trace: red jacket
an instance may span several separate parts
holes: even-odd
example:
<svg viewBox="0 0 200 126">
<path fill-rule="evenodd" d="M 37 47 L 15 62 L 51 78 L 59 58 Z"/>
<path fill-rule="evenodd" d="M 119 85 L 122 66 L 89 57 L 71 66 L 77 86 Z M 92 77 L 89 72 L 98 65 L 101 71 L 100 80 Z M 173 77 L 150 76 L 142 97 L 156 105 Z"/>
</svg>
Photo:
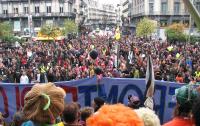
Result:
<svg viewBox="0 0 200 126">
<path fill-rule="evenodd" d="M 188 118 L 178 117 L 176 117 L 170 121 L 169 122 L 164 124 L 163 126 L 195 126 L 194 121 Z"/>
</svg>

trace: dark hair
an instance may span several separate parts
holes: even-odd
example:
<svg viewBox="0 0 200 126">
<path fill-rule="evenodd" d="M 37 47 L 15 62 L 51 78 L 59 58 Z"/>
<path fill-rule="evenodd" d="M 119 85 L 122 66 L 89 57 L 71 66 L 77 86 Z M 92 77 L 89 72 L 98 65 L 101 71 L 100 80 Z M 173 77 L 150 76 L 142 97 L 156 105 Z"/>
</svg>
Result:
<svg viewBox="0 0 200 126">
<path fill-rule="evenodd" d="M 82 121 L 86 121 L 87 118 L 91 116 L 94 112 L 93 108 L 89 107 L 86 107 L 82 109 L 81 112 L 81 119 Z"/>
<path fill-rule="evenodd" d="M 78 120 L 79 107 L 78 106 L 76 103 L 68 103 L 70 104 L 66 104 L 66 105 L 63 112 L 63 118 L 66 123 L 72 123 L 76 121 L 77 120 Z"/>
<path fill-rule="evenodd" d="M 200 126 L 200 95 L 196 100 L 193 106 L 193 107 L 192 111 L 195 122 L 196 126 Z"/>
<path fill-rule="evenodd" d="M 94 101 L 96 105 L 96 108 L 94 108 L 96 113 L 96 110 L 97 112 L 99 108 L 100 110 L 101 106 L 103 106 L 105 102 L 102 98 L 98 97 L 96 97 L 95 96 Z"/>
<path fill-rule="evenodd" d="M 188 117 L 189 116 L 192 109 L 192 105 L 188 102 L 184 103 L 186 104 L 181 105 L 177 103 L 174 111 L 174 116 L 177 117 L 181 117 L 179 116 L 184 117 Z"/>
</svg>

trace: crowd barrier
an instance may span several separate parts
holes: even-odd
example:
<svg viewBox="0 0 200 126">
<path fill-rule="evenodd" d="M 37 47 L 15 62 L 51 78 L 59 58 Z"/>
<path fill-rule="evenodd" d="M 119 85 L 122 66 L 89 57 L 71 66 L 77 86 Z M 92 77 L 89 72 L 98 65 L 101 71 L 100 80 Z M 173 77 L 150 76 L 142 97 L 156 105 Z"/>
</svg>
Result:
<svg viewBox="0 0 200 126">
<path fill-rule="evenodd" d="M 141 99 L 143 99 L 145 88 L 145 79 L 135 79 L 129 78 L 131 79 L 119 78 L 104 78 L 98 83 L 96 78 L 89 78 L 87 79 L 77 80 L 61 82 L 57 82 L 56 85 L 61 87 L 65 90 L 67 94 L 65 100 L 66 103 L 73 101 L 77 101 L 83 106 L 90 106 L 92 101 L 94 97 L 99 96 L 105 98 L 107 102 L 111 104 L 121 102 L 127 105 L 128 101 L 128 95 L 132 94 L 137 96 Z M 22 84 L 0 83 L 0 112 L 2 112 L 7 122 L 11 121 L 15 112 L 20 110 L 24 105 L 24 97 L 26 93 L 30 90 L 33 84 Z M 154 109 L 159 116 L 162 123 L 167 121 L 171 119 L 174 106 L 176 105 L 176 101 L 174 99 L 175 89 L 182 85 L 175 83 L 171 82 L 155 81 L 155 91 L 154 100 L 155 104 Z"/>
</svg>

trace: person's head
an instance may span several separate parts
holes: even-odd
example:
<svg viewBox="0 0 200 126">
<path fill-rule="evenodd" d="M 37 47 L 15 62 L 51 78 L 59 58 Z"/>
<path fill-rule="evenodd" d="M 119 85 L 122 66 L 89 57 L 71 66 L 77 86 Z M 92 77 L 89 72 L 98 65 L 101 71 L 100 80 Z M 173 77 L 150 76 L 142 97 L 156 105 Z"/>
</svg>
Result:
<svg viewBox="0 0 200 126">
<path fill-rule="evenodd" d="M 192 111 L 193 117 L 195 121 L 196 126 L 200 126 L 200 96 L 197 97 L 199 98 L 195 99 L 195 103 L 194 103 Z"/>
<path fill-rule="evenodd" d="M 182 77 L 181 73 L 178 73 L 178 77 Z"/>
<path fill-rule="evenodd" d="M 26 74 L 25 70 L 24 72 L 23 70 L 22 75 L 25 76 Z"/>
<path fill-rule="evenodd" d="M 140 107 L 141 103 L 138 97 L 130 95 L 128 97 L 128 107 L 135 109 L 138 109 Z"/>
<path fill-rule="evenodd" d="M 81 119 L 82 121 L 86 121 L 86 119 L 90 117 L 94 112 L 94 109 L 91 107 L 86 107 L 82 109 L 81 110 Z"/>
<path fill-rule="evenodd" d="M 65 123 L 73 124 L 78 122 L 79 118 L 79 108 L 78 104 L 73 102 L 74 103 L 70 103 L 66 104 L 63 112 L 63 118 Z"/>
<path fill-rule="evenodd" d="M 96 113 L 89 117 L 86 121 L 86 126 L 144 126 L 144 124 L 142 120 L 139 117 L 132 109 L 121 104 L 118 104 L 114 105 L 106 105 L 102 106 L 102 108 Z"/>
<path fill-rule="evenodd" d="M 104 105 L 105 101 L 103 99 L 99 97 L 95 97 L 92 103 L 92 107 L 93 107 L 95 112 L 99 110 L 101 107 L 102 106 Z"/>
<path fill-rule="evenodd" d="M 64 109 L 64 102 L 65 92 L 62 88 L 58 87 L 57 87 L 52 83 L 49 83 L 45 84 L 38 84 L 34 85 L 30 91 L 25 95 L 24 102 L 24 106 L 23 113 L 26 120 L 32 120 L 33 122 L 45 124 L 51 124 L 55 123 L 56 118 L 60 116 L 62 113 Z"/>
<path fill-rule="evenodd" d="M 19 111 L 20 112 L 16 112 L 13 118 L 13 122 L 15 126 L 21 126 L 21 125 L 25 120 L 24 121 L 24 116 L 23 112 Z"/>
<path fill-rule="evenodd" d="M 198 94 L 196 90 L 192 88 L 194 87 L 190 85 L 188 86 L 183 86 L 180 88 L 175 90 L 175 94 L 177 102 L 174 113 L 175 118 L 177 116 L 186 117 L 190 116 L 191 110 L 192 110 L 192 106 L 194 102 L 197 97 Z"/>
<path fill-rule="evenodd" d="M 137 109 L 135 111 L 138 115 L 143 121 L 144 122 L 144 126 L 161 126 L 160 123 L 160 121 L 158 117 L 155 113 L 155 112 L 148 108 L 143 108 L 145 107 Z"/>
</svg>

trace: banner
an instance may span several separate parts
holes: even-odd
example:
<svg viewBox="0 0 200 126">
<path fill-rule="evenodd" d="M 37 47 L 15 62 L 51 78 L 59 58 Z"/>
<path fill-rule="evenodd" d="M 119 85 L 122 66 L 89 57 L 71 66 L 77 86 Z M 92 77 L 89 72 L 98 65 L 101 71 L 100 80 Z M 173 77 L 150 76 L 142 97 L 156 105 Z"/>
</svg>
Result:
<svg viewBox="0 0 200 126">
<path fill-rule="evenodd" d="M 128 95 L 132 94 L 133 95 L 138 96 L 142 101 L 144 95 L 145 87 L 145 79 L 140 79 L 108 78 L 103 78 L 98 85 L 96 78 L 89 78 L 87 79 L 73 81 L 61 82 L 56 83 L 56 85 L 61 87 L 65 90 L 67 94 L 65 100 L 66 104 L 72 101 L 76 101 L 80 103 L 82 107 L 86 106 L 90 106 L 92 101 L 94 97 L 99 96 L 105 99 L 107 103 L 121 103 L 128 104 Z M 12 119 L 15 112 L 20 110 L 24 105 L 24 97 L 26 93 L 30 90 L 33 84 L 4 84 L 0 83 L 0 110 L 6 118 L 6 121 L 10 122 Z M 159 116 L 162 123 L 168 121 L 172 118 L 172 113 L 175 106 L 177 102 L 172 98 L 174 98 L 175 90 L 176 88 L 180 87 L 180 84 L 168 82 L 159 81 L 155 81 L 155 92 L 154 101 L 155 105 L 154 109 Z"/>
</svg>

